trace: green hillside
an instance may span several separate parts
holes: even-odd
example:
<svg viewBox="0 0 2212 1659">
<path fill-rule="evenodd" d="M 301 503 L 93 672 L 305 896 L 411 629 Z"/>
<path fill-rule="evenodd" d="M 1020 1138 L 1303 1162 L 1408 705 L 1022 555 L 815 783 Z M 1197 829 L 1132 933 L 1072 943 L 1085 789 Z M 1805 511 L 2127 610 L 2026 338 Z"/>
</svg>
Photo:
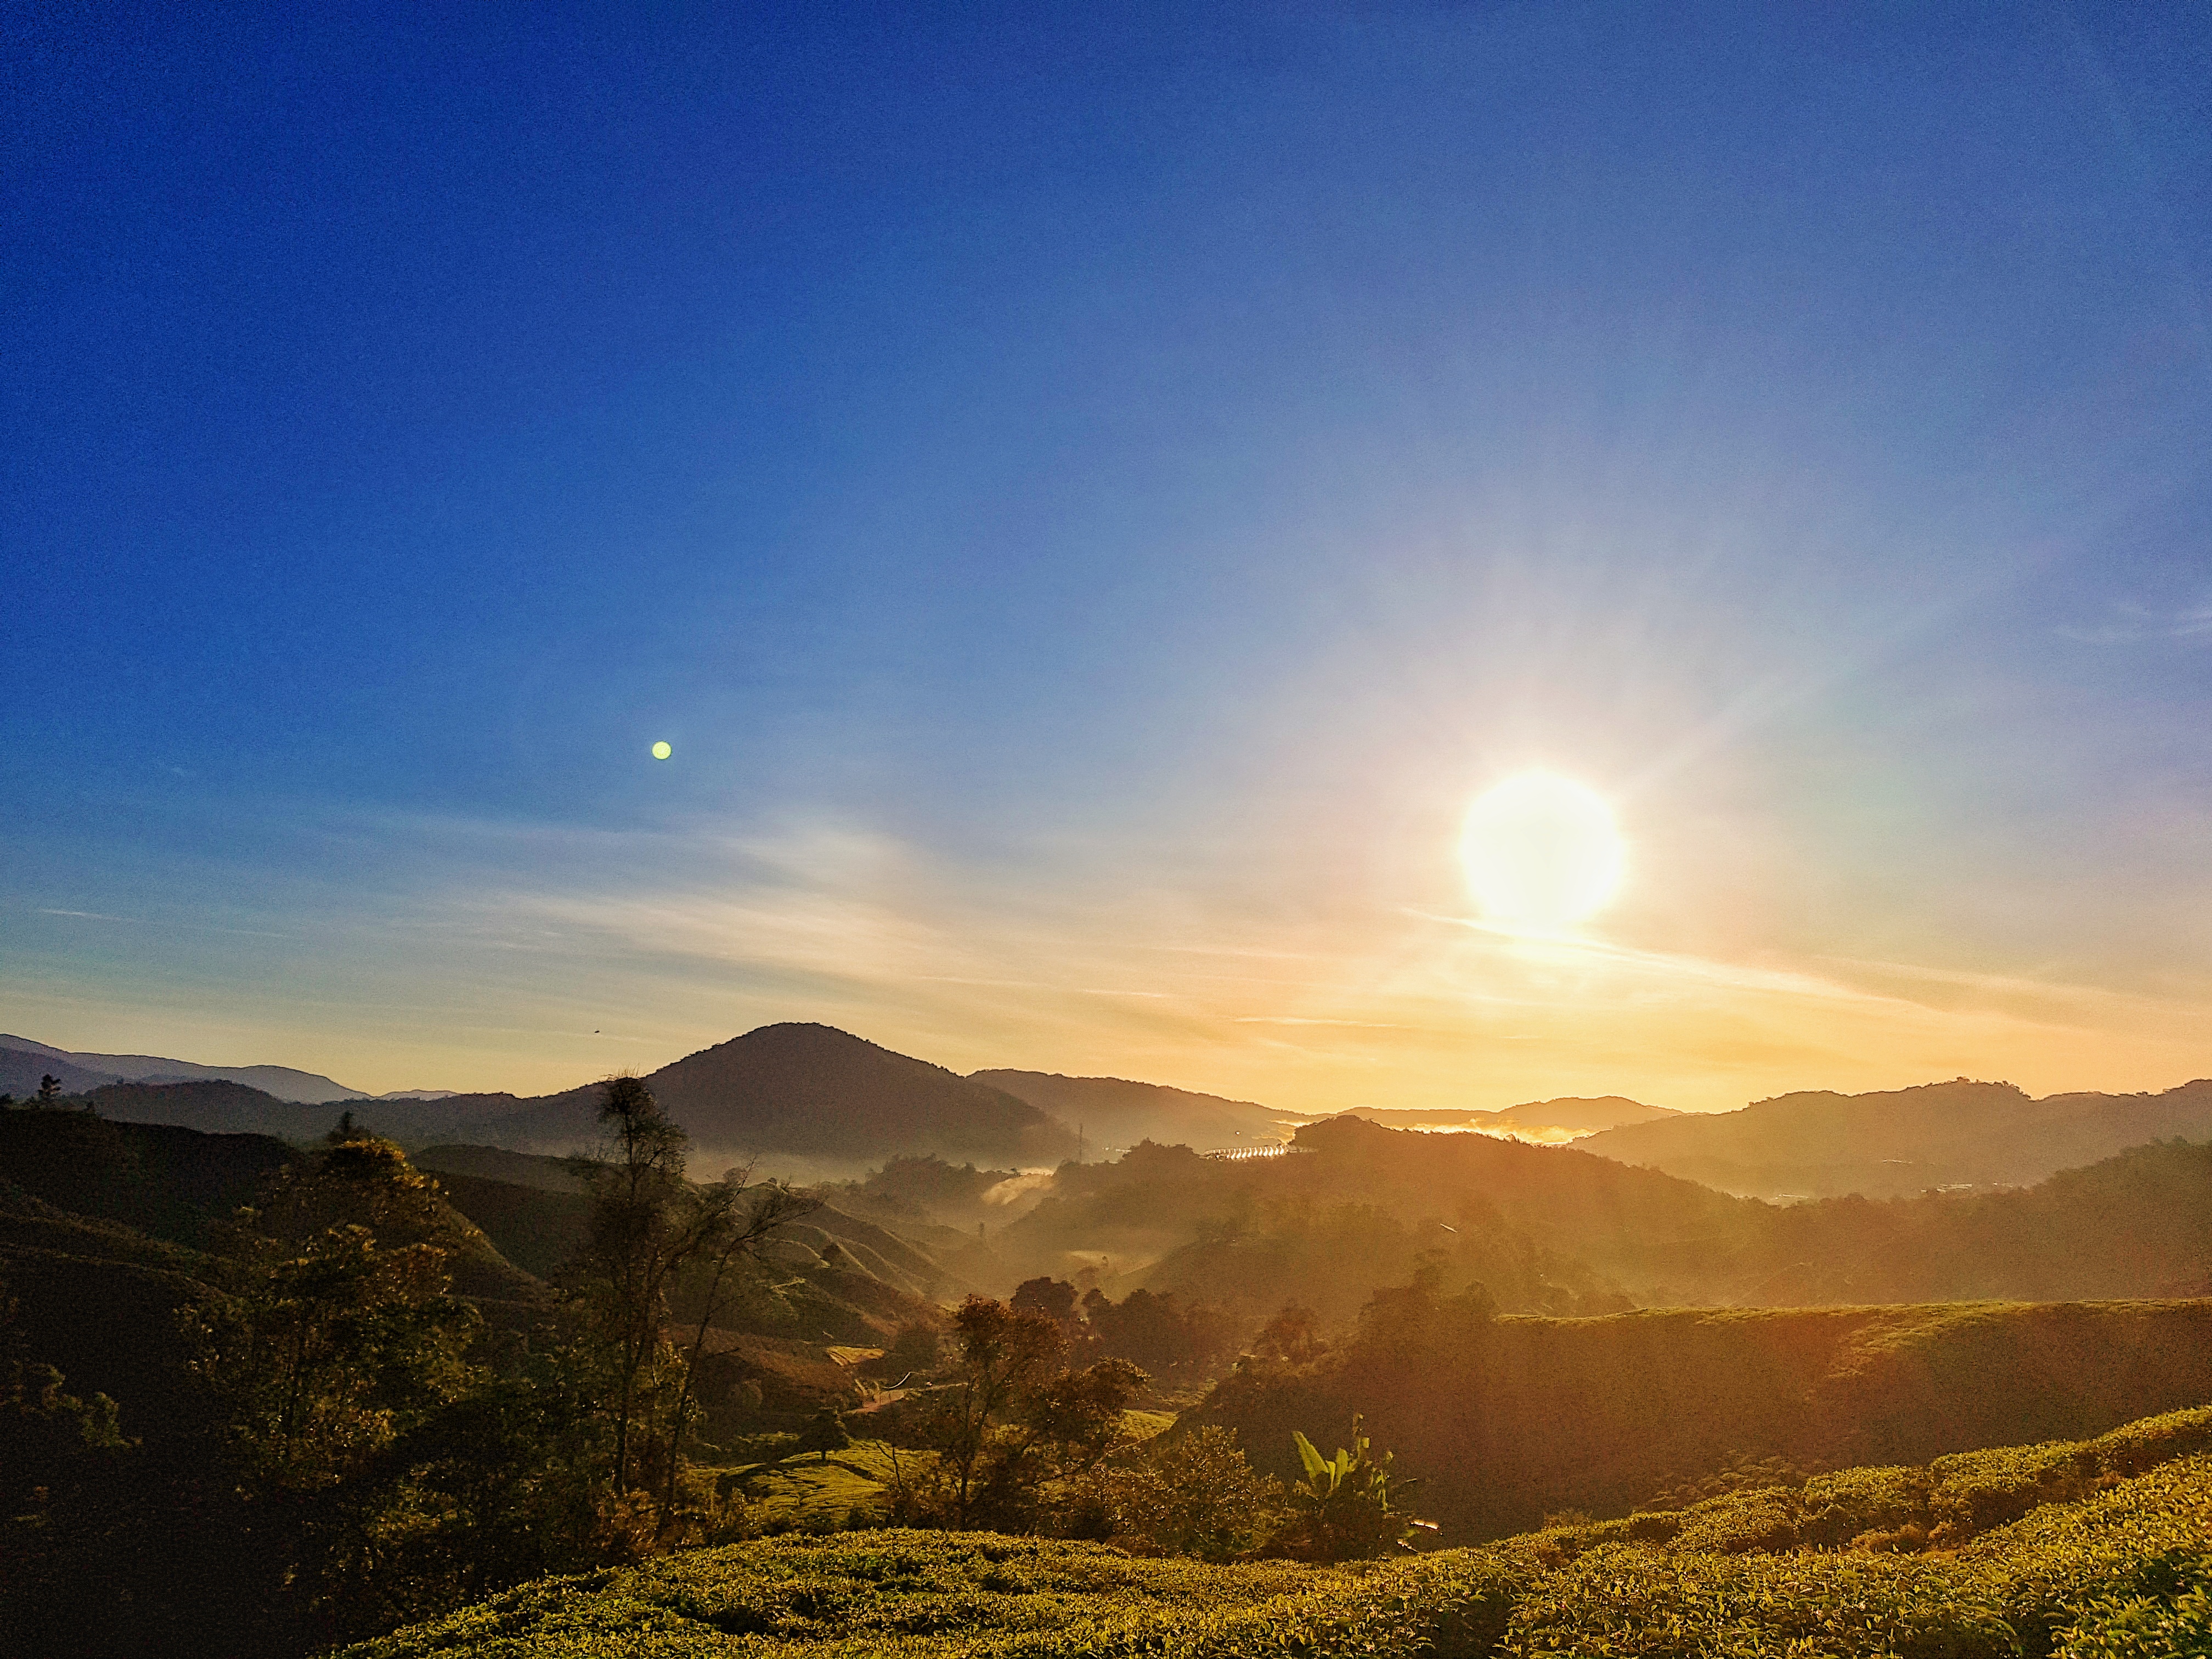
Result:
<svg viewBox="0 0 2212 1659">
<path fill-rule="evenodd" d="M 2091 1443 L 2029 1446 L 1917 1468 L 1854 1468 L 1782 1493 L 1753 1491 L 1611 1525 L 1557 1528 L 1483 1547 L 1334 1570 L 1267 1561 L 1224 1566 L 1140 1559 L 1097 1543 L 889 1531 L 788 1536 L 535 1584 L 346 1652 L 346 1659 L 566 1659 L 619 1652 L 631 1659 L 702 1659 L 774 1653 L 792 1659 L 859 1659 L 859 1656 L 1177 1656 L 1179 1659 L 1278 1659 L 1339 1653 L 1433 1659 L 1577 1655 L 1722 1659 L 1778 1655 L 1980 1659 L 2202 1653 L 2212 1633 L 2205 1557 L 2212 1524 L 2212 1411 L 2147 1421 Z M 2114 1632 L 2148 1633 L 2144 1646 L 2114 1646 Z"/>
<path fill-rule="evenodd" d="M 1289 1474 L 1291 1432 L 1330 1433 L 1359 1411 L 1407 1474 L 1425 1479 L 1421 1501 L 1452 1538 L 1479 1539 L 1522 1529 L 1559 1510 L 1615 1516 L 1685 1480 L 1750 1458 L 1807 1471 L 1925 1460 L 1972 1448 L 2096 1434 L 2147 1414 L 2212 1401 L 2212 1301 L 2034 1304 L 1995 1303 L 1790 1310 L 1650 1310 L 1595 1319 L 1492 1318 L 1469 1298 L 1440 1298 L 1422 1285 L 1376 1299 L 1352 1341 L 1302 1364 L 1249 1359 L 1186 1419 L 1235 1429 L 1259 1466 Z"/>
</svg>

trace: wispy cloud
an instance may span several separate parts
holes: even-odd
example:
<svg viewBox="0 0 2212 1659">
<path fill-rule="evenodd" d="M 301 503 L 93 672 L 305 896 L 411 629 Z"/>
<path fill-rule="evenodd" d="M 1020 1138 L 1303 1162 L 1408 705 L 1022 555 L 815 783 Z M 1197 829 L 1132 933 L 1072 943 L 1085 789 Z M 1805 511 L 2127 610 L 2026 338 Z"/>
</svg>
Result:
<svg viewBox="0 0 2212 1659">
<path fill-rule="evenodd" d="M 1232 1024 L 1292 1026 L 1342 1027 L 1374 1030 L 1406 1030 L 1413 1029 L 1401 1023 L 1313 1017 L 1285 1016 L 1243 1016 L 1233 1020 Z"/>
<path fill-rule="evenodd" d="M 2212 638 L 2212 601 L 2171 610 L 2159 610 L 2132 603 L 2115 604 L 2106 621 L 2093 624 L 2060 627 L 2057 631 L 2063 637 L 2093 644 L 2124 643 L 2153 640 L 2191 640 Z"/>
</svg>

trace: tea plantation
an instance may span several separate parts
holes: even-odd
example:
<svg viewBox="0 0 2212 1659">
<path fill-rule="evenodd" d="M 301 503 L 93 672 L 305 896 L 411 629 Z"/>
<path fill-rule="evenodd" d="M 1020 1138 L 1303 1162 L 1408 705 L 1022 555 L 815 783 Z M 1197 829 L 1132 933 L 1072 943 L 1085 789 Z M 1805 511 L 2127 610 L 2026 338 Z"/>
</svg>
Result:
<svg viewBox="0 0 2212 1659">
<path fill-rule="evenodd" d="M 346 1659 L 725 1658 L 774 1653 L 799 1659 L 985 1655 L 1030 1659 L 1304 1659 L 1328 1655 L 1681 1659 L 1881 1655 L 1909 1659 L 2137 1659 L 2212 1653 L 2212 1408 L 2148 1419 L 2094 1440 L 1962 1454 L 1920 1468 L 1847 1470 L 1664 1512 L 1544 1530 L 1480 1547 L 1332 1569 L 1264 1562 L 1224 1566 L 1132 1557 L 1105 1545 L 1001 1536 L 870 1530 L 779 1539 L 664 1558 L 641 1567 L 542 1582 L 346 1652 Z"/>
</svg>

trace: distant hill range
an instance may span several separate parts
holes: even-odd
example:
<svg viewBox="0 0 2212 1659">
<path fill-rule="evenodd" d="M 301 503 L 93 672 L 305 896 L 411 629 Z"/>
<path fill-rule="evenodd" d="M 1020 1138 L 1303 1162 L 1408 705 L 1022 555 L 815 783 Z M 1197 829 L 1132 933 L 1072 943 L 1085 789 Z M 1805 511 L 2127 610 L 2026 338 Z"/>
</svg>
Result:
<svg viewBox="0 0 2212 1659">
<path fill-rule="evenodd" d="M 1068 1076 L 1017 1070 L 986 1070 L 970 1073 L 969 1080 L 1004 1091 L 1080 1130 L 1090 1158 L 1095 1160 L 1115 1156 L 1147 1139 L 1164 1146 L 1186 1145 L 1200 1151 L 1233 1147 L 1242 1142 L 1287 1139 L 1290 1128 L 1282 1114 L 1261 1104 L 1118 1078 Z"/>
<path fill-rule="evenodd" d="M 1024 1099 L 823 1025 L 789 1024 L 767 1026 L 661 1067 L 644 1079 L 665 1109 L 690 1133 L 702 1168 L 757 1154 L 852 1165 L 927 1153 L 1002 1166 L 1052 1165 L 1077 1154 L 1077 1133 Z M 330 1130 L 340 1109 L 352 1109 L 365 1126 L 412 1146 L 463 1141 L 525 1153 L 561 1153 L 589 1146 L 597 1137 L 598 1082 L 539 1098 L 490 1093 L 369 1100 L 357 1093 L 310 1105 L 228 1079 L 164 1084 L 112 1081 L 77 1087 L 64 1085 L 107 1118 L 312 1141 Z M 52 1073 L 56 1056 L 39 1058 Z"/>
<path fill-rule="evenodd" d="M 1877 1199 L 1941 1188 L 2026 1186 L 2157 1139 L 2212 1138 L 2212 1079 L 2154 1094 L 2068 1093 L 2036 1100 L 2011 1085 L 1960 1080 L 1881 1093 L 1794 1092 L 1725 1114 L 1687 1114 L 1617 1096 L 1560 1097 L 1486 1111 L 1359 1107 L 1341 1115 L 1389 1128 L 1452 1132 L 1578 1148 L 1618 1162 L 1656 1170 L 1727 1194 L 1780 1200 L 1858 1194 Z M 693 1139 L 703 1167 L 759 1154 L 810 1177 L 929 1154 L 995 1169 L 1053 1167 L 1070 1158 L 1109 1159 L 1145 1141 L 1206 1151 L 1280 1140 L 1318 1115 L 1130 1079 L 1004 1069 L 961 1075 L 820 1024 L 769 1024 L 664 1066 L 645 1080 Z M 280 1066 L 219 1067 L 150 1056 L 72 1053 L 19 1037 L 0 1036 L 0 1091 L 27 1099 L 47 1074 L 110 1118 L 313 1141 L 348 1108 L 372 1128 L 412 1147 L 461 1142 L 532 1154 L 564 1154 L 594 1139 L 599 1082 L 541 1097 L 406 1091 L 374 1098 L 317 1075 Z"/>
<path fill-rule="evenodd" d="M 214 1066 L 158 1056 L 66 1051 L 23 1037 L 0 1034 L 0 1091 L 21 1097 L 35 1094 L 45 1075 L 57 1076 L 64 1092 L 79 1094 L 104 1085 L 125 1082 L 227 1081 L 244 1085 L 284 1102 L 309 1103 L 374 1099 L 440 1098 L 450 1091 L 408 1089 L 374 1097 L 325 1077 L 277 1065 Z"/>
<path fill-rule="evenodd" d="M 1358 1107 L 1337 1115 L 1357 1117 L 1390 1128 L 1475 1133 L 1543 1144 L 1559 1144 L 1620 1127 L 1661 1121 L 1689 1115 L 1672 1109 L 1647 1105 L 1620 1096 L 1594 1097 L 1561 1097 L 1489 1111 Z"/>
<path fill-rule="evenodd" d="M 1654 1168 L 1730 1194 L 1772 1199 L 1860 1194 L 1887 1197 L 1948 1187 L 2026 1185 L 2156 1139 L 2212 1138 L 2212 1080 L 2198 1080 L 2159 1094 L 2071 1093 L 2034 1099 L 2010 1084 L 1959 1080 L 1897 1091 L 1849 1096 L 1824 1091 L 1790 1093 L 1724 1114 L 1685 1115 L 1603 1131 L 1577 1143 L 1583 1150 L 1632 1164 Z"/>
</svg>

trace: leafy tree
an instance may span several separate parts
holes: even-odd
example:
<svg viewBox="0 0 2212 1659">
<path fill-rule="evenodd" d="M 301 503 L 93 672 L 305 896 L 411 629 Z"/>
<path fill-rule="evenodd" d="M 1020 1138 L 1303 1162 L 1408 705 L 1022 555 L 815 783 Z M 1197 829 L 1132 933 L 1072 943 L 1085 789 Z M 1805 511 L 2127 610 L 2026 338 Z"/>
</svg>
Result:
<svg viewBox="0 0 2212 1659">
<path fill-rule="evenodd" d="M 1071 1330 L 1082 1322 L 1077 1310 L 1077 1292 L 1074 1285 L 1041 1275 L 1018 1285 L 1011 1299 L 1012 1307 L 1043 1315 L 1063 1330 Z"/>
<path fill-rule="evenodd" d="M 1020 1526 L 1029 1523 L 1045 1486 L 1088 1473 L 1120 1443 L 1121 1415 L 1146 1378 L 1129 1362 L 1109 1358 L 1077 1370 L 1066 1367 L 1066 1336 L 1040 1312 L 971 1295 L 953 1316 L 956 1352 L 947 1383 L 927 1395 L 914 1421 L 918 1437 L 938 1454 L 942 1519 L 957 1529 L 976 1525 Z"/>
<path fill-rule="evenodd" d="M 1083 1301 L 1090 1332 L 1102 1352 L 1133 1362 L 1150 1373 L 1191 1376 L 1200 1374 L 1229 1346 L 1234 1331 L 1231 1322 L 1213 1308 L 1183 1306 L 1173 1292 L 1157 1293 L 1140 1288 L 1131 1291 L 1119 1305 L 1094 1288 Z"/>
<path fill-rule="evenodd" d="M 283 1172 L 261 1209 L 244 1211 L 225 1233 L 225 1296 L 203 1303 L 195 1319 L 198 1370 L 231 1405 L 234 1431 L 255 1467 L 279 1485 L 305 1489 L 331 1484 L 357 1472 L 429 1412 L 459 1396 L 476 1378 L 464 1356 L 481 1322 L 476 1312 L 451 1294 L 447 1260 L 467 1243 L 429 1182 L 391 1142 L 362 1136 L 334 1144 L 315 1161 Z"/>
<path fill-rule="evenodd" d="M 752 1185 L 750 1166 L 727 1170 L 720 1182 L 691 1199 L 697 1210 L 699 1240 L 693 1264 L 698 1283 L 698 1317 L 682 1362 L 680 1383 L 672 1412 L 668 1457 L 659 1520 L 660 1529 L 667 1528 L 674 1507 L 679 1458 L 687 1429 L 696 1381 L 709 1331 L 728 1310 L 738 1282 L 732 1270 L 743 1261 L 758 1261 L 763 1244 L 780 1230 L 819 1208 L 820 1200 L 798 1194 L 780 1180 Z"/>
<path fill-rule="evenodd" d="M 957 1355 L 951 1384 L 933 1395 L 920 1423 L 923 1440 L 934 1449 L 949 1479 L 951 1525 L 964 1530 L 984 1486 L 988 1459 L 999 1430 L 1028 1393 L 1060 1370 L 1066 1341 L 1058 1327 L 1042 1315 L 971 1294 L 953 1317 Z"/>
<path fill-rule="evenodd" d="M 614 1441 L 611 1481 L 617 1494 L 630 1491 L 642 1384 L 652 1362 L 664 1357 L 667 1291 L 674 1275 L 714 1237 L 726 1219 L 713 1199 L 705 1203 L 684 1179 L 687 1133 L 665 1115 L 643 1082 L 632 1075 L 608 1079 L 599 1113 L 603 1138 L 598 1153 L 570 1159 L 570 1167 L 594 1199 L 587 1239 L 572 1270 L 612 1358 Z"/>
<path fill-rule="evenodd" d="M 915 1324 L 901 1328 L 880 1358 L 866 1363 L 866 1374 L 885 1380 L 890 1387 L 897 1388 L 914 1377 L 933 1372 L 940 1362 L 943 1343 L 939 1331 L 927 1325 Z"/>
<path fill-rule="evenodd" d="M 1109 1501 L 1114 1511 L 1116 1535 L 1161 1552 L 1221 1562 L 1252 1548 L 1282 1515 L 1285 1498 L 1280 1483 L 1252 1471 L 1232 1430 L 1204 1425 L 1170 1440 L 1131 1469 L 1118 1473 L 1109 1482 Z"/>
<path fill-rule="evenodd" d="M 42 1076 L 36 1097 L 39 1105 L 48 1105 L 58 1099 L 61 1092 L 60 1079 L 52 1074 L 46 1074 Z"/>
<path fill-rule="evenodd" d="M 749 1170 L 732 1170 L 720 1181 L 700 1188 L 685 1180 L 687 1137 L 635 1076 L 609 1079 L 599 1113 L 604 1139 L 596 1154 L 569 1160 L 594 1199 L 586 1243 L 570 1269 L 611 1357 L 614 1446 L 610 1480 L 616 1497 L 653 1486 L 654 1531 L 665 1532 L 674 1513 L 682 1442 L 688 1429 L 698 1364 L 714 1320 L 726 1311 L 737 1284 L 732 1270 L 781 1227 L 819 1206 L 778 1181 L 752 1185 Z M 698 1312 L 690 1343 L 679 1351 L 667 1339 L 670 1294 L 688 1272 Z M 659 1481 L 641 1480 L 652 1458 L 641 1456 L 653 1426 L 650 1382 L 672 1393 L 664 1438 L 652 1443 L 659 1458 Z"/>
<path fill-rule="evenodd" d="M 1326 1345 L 1318 1336 L 1316 1316 L 1312 1309 L 1288 1303 L 1261 1329 L 1255 1340 L 1253 1352 L 1259 1358 L 1295 1364 L 1307 1363 L 1325 1350 Z"/>
<path fill-rule="evenodd" d="M 1301 1431 L 1292 1431 L 1304 1480 L 1291 1489 L 1294 1519 L 1273 1541 L 1294 1558 L 1328 1562 L 1380 1555 L 1400 1545 L 1422 1523 L 1392 1508 L 1392 1453 L 1371 1456 L 1370 1438 L 1361 1431 L 1361 1417 L 1353 1414 L 1350 1446 L 1325 1459 Z M 1398 1480 L 1395 1485 L 1401 1495 L 1415 1483 Z"/>
<path fill-rule="evenodd" d="M 830 1452 L 846 1449 L 853 1443 L 841 1410 L 833 1401 L 823 1401 L 802 1433 L 796 1449 L 801 1451 L 816 1451 L 824 1463 Z"/>
</svg>

